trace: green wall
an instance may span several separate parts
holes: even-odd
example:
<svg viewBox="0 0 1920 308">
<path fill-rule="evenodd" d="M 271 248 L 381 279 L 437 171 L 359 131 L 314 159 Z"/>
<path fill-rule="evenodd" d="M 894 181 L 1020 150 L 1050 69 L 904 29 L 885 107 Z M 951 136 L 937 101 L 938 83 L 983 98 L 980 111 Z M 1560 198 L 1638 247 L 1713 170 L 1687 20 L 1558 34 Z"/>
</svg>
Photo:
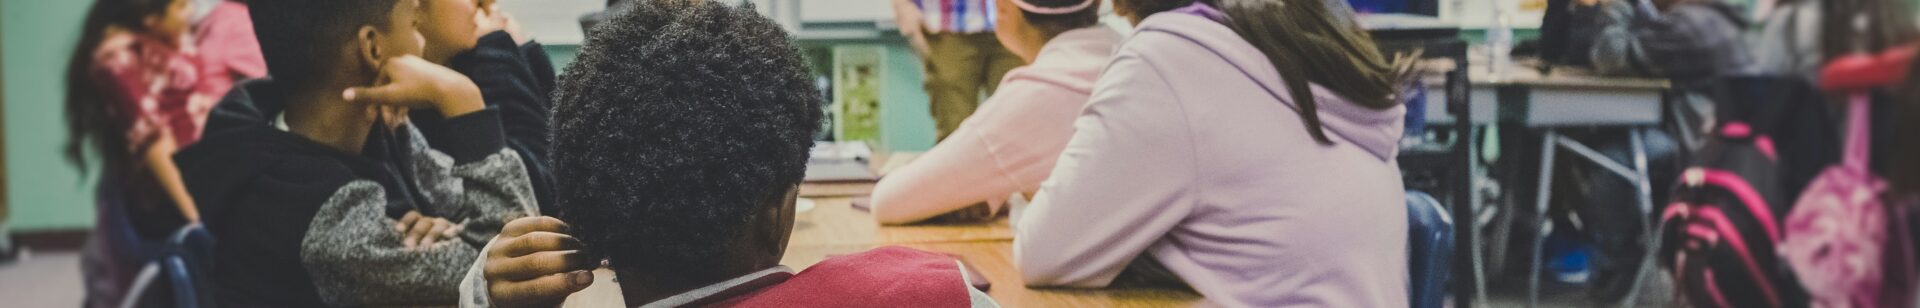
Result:
<svg viewBox="0 0 1920 308">
<path fill-rule="evenodd" d="M 76 0 L 0 0 L 0 40 L 4 40 L 4 88 L 7 206 L 11 207 L 9 220 L 13 229 L 20 231 L 87 228 L 91 226 L 93 213 L 92 180 L 64 159 L 61 149 L 66 142 L 65 134 L 63 82 L 64 66 L 79 35 L 80 21 L 90 1 Z"/>
</svg>

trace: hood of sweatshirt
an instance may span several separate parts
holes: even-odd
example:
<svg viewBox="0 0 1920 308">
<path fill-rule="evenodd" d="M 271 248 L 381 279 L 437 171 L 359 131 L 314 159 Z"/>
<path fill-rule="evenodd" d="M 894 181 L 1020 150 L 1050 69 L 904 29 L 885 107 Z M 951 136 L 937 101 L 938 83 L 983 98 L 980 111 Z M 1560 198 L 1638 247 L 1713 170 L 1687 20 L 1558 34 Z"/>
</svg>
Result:
<svg viewBox="0 0 1920 308">
<path fill-rule="evenodd" d="M 1219 72 L 1221 78 L 1246 78 L 1260 84 L 1267 95 L 1297 111 L 1299 107 L 1278 71 L 1263 53 L 1226 26 L 1201 15 L 1177 12 L 1158 13 L 1142 21 L 1135 33 L 1160 32 L 1183 38 L 1201 46 L 1232 65 L 1236 70 Z M 1399 141 L 1403 133 L 1405 105 L 1398 105 L 1383 109 L 1374 109 L 1359 105 L 1317 84 L 1310 84 L 1317 105 L 1317 114 L 1324 130 L 1330 136 L 1338 136 L 1333 142 L 1350 142 L 1384 161 L 1393 159 L 1397 153 Z"/>
</svg>

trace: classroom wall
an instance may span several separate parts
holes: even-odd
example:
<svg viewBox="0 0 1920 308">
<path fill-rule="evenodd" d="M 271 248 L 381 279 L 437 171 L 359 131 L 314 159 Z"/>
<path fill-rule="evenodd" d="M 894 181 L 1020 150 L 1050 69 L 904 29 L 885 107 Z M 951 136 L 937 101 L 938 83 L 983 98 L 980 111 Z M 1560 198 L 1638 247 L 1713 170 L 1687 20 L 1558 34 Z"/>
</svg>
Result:
<svg viewBox="0 0 1920 308">
<path fill-rule="evenodd" d="M 4 60 L 4 79 L 4 111 L 6 197 L 5 204 L 10 207 L 10 227 L 16 232 L 54 230 L 83 229 L 91 227 L 93 212 L 92 182 L 64 159 L 61 150 L 66 141 L 65 134 L 63 81 L 64 67 L 79 35 L 80 21 L 91 0 L 0 0 L 0 40 L 4 40 Z"/>
</svg>

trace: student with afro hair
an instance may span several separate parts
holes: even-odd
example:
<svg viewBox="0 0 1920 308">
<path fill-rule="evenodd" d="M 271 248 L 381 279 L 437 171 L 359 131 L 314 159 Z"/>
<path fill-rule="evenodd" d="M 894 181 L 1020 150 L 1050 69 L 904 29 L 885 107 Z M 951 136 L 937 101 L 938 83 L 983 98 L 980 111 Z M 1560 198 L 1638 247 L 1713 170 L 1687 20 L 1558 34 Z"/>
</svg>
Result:
<svg viewBox="0 0 1920 308">
<path fill-rule="evenodd" d="M 973 292 L 959 262 L 947 256 L 892 246 L 829 259 L 798 273 L 780 264 L 795 221 L 795 203 L 815 135 L 823 119 L 823 98 L 813 85 L 809 68 L 788 33 L 750 7 L 695 0 L 632 1 L 613 8 L 562 75 L 554 95 L 552 161 L 558 218 L 540 217 L 511 221 L 473 264 L 460 288 L 464 307 L 583 306 L 671 307 L 725 305 L 815 307 L 871 306 L 948 307 L 993 303 L 983 293 Z M 591 272 L 603 259 L 615 277 L 595 282 Z"/>
</svg>

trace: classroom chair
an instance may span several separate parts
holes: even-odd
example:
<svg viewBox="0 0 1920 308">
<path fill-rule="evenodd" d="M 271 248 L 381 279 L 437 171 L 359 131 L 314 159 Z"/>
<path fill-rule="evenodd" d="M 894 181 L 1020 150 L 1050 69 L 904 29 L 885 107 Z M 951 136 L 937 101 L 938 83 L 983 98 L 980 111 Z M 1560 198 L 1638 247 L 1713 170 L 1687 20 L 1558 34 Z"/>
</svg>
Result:
<svg viewBox="0 0 1920 308">
<path fill-rule="evenodd" d="M 1410 303 L 1413 308 L 1438 308 L 1444 306 L 1448 288 L 1454 244 L 1453 222 L 1446 209 L 1437 199 L 1423 192 L 1417 191 L 1406 192 L 1409 226 L 1408 248 L 1410 279 Z"/>
<path fill-rule="evenodd" d="M 200 224 L 191 224 L 180 229 L 169 236 L 163 255 L 145 266 L 135 279 L 120 307 L 148 307 L 171 301 L 172 307 L 185 308 L 195 308 L 204 306 L 212 300 L 212 291 L 207 276 L 213 265 L 214 238 Z"/>
</svg>

